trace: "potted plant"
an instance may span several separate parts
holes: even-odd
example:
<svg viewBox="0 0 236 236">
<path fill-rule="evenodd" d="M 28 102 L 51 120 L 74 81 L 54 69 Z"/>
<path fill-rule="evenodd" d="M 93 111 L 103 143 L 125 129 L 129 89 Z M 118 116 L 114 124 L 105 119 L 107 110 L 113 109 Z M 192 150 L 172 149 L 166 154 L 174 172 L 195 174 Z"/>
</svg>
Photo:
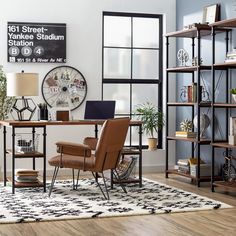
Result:
<svg viewBox="0 0 236 236">
<path fill-rule="evenodd" d="M 232 95 L 232 102 L 235 103 L 236 103 L 236 88 L 232 88 L 231 90 L 230 88 L 230 92 Z"/>
<path fill-rule="evenodd" d="M 0 64 L 0 120 L 4 120 L 4 119 L 8 118 L 8 114 L 12 106 L 14 99 L 14 97 L 7 97 L 7 85 L 6 78 L 5 74 L 2 69 L 2 67 Z"/>
<path fill-rule="evenodd" d="M 157 134 L 158 130 L 160 130 L 164 125 L 164 117 L 162 112 L 156 106 L 149 102 L 145 102 L 144 104 L 138 105 L 135 111 L 135 113 L 140 121 L 144 122 L 143 123 L 142 127 L 143 131 L 144 132 L 149 136 L 148 141 L 149 146 L 149 150 L 155 150 L 157 146 L 157 138 L 153 136 L 155 135 L 153 134 Z"/>
</svg>

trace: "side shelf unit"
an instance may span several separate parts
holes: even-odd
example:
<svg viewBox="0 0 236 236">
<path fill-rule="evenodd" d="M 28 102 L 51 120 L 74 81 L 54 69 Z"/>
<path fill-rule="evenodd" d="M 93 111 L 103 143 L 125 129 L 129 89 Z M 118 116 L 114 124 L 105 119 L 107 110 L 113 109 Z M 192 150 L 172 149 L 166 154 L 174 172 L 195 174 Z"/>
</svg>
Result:
<svg viewBox="0 0 236 236">
<path fill-rule="evenodd" d="M 220 187 L 226 190 L 236 190 L 236 181 L 217 181 L 214 171 L 215 161 L 215 149 L 224 149 L 227 156 L 230 149 L 236 149 L 236 145 L 230 145 L 228 140 L 229 120 L 230 112 L 232 109 L 236 110 L 236 104 L 232 103 L 229 98 L 230 82 L 230 74 L 231 70 L 236 70 L 236 61 L 219 63 L 215 63 L 216 53 L 217 55 L 216 44 L 216 37 L 215 37 L 217 29 L 224 29 L 225 35 L 225 48 L 226 54 L 229 50 L 230 43 L 229 34 L 232 29 L 236 28 L 236 18 L 232 19 L 224 20 L 211 24 L 212 30 L 212 88 L 215 88 L 216 84 L 216 71 L 225 71 L 225 89 L 226 87 L 224 102 L 218 102 L 215 97 L 215 93 L 213 91 L 212 98 L 212 117 L 216 117 L 216 112 L 218 108 L 224 109 L 225 113 L 225 124 L 226 128 L 225 133 L 226 140 L 216 140 L 215 135 L 215 119 L 212 120 L 212 169 L 211 190 L 214 191 L 216 187 Z"/>
<path fill-rule="evenodd" d="M 15 194 L 15 188 L 41 187 L 43 187 L 44 192 L 46 192 L 46 125 L 38 125 L 34 122 L 32 126 L 29 121 L 29 125 L 20 125 L 20 122 L 16 125 L 8 126 L 3 125 L 3 148 L 4 154 L 3 158 L 4 166 L 4 175 L 3 177 L 4 185 L 6 187 L 7 181 L 11 182 L 12 189 L 12 193 Z M 28 158 L 32 159 L 32 169 L 35 170 L 36 168 L 36 159 L 42 159 L 43 163 L 43 181 L 38 180 L 37 182 L 17 182 L 15 174 L 16 166 L 16 159 L 20 159 L 23 161 Z M 36 136 L 36 129 L 40 129 L 43 131 L 42 134 L 43 143 L 42 148 L 42 153 L 37 150 L 33 150 L 29 152 L 19 152 L 16 148 L 17 144 L 16 143 L 17 130 L 22 130 L 22 129 L 31 131 L 29 134 L 33 143 L 35 142 Z M 10 150 L 6 148 L 7 143 L 6 142 L 7 138 L 9 138 L 7 134 L 7 128 L 11 130 L 12 142 L 11 146 L 13 147 Z M 11 157 L 11 177 L 7 177 L 7 156 Z"/>
<path fill-rule="evenodd" d="M 166 51 L 167 55 L 166 60 L 166 94 L 167 98 L 166 123 L 166 178 L 168 178 L 169 174 L 175 174 L 187 177 L 191 179 L 196 181 L 198 186 L 200 186 L 200 182 L 205 181 L 210 181 L 211 176 L 201 177 L 200 172 L 200 153 L 201 145 L 210 145 L 211 139 L 200 139 L 200 129 L 197 129 L 197 138 L 188 138 L 176 137 L 174 133 L 170 134 L 169 128 L 168 121 L 172 117 L 169 117 L 169 108 L 172 107 L 176 107 L 176 108 L 185 106 L 186 107 L 190 107 L 191 111 L 191 117 L 193 121 L 195 115 L 197 115 L 197 127 L 200 127 L 200 118 L 201 108 L 206 107 L 210 107 L 212 103 L 201 102 L 201 93 L 200 89 L 201 79 L 201 72 L 205 70 L 210 71 L 211 69 L 211 65 L 201 65 L 201 38 L 204 36 L 209 36 L 211 33 L 211 28 L 207 25 L 196 25 L 196 27 L 189 29 L 170 33 L 166 34 Z M 198 161 L 197 167 L 198 165 L 196 176 L 192 176 L 189 174 L 182 173 L 177 170 L 173 169 L 169 169 L 169 158 L 168 147 L 170 141 L 180 141 L 189 142 L 191 146 L 191 153 L 192 157 L 197 157 Z M 191 73 L 191 83 L 197 83 L 197 98 L 196 102 L 177 102 L 179 101 L 171 102 L 169 100 L 169 87 L 170 73 Z M 191 42 L 192 49 L 191 50 L 191 54 L 192 58 L 197 57 L 197 66 L 189 66 L 169 68 L 169 37 L 180 38 L 188 38 Z M 196 152 L 194 149 L 194 145 L 196 145 Z M 171 121 L 175 123 L 175 120 Z"/>
</svg>

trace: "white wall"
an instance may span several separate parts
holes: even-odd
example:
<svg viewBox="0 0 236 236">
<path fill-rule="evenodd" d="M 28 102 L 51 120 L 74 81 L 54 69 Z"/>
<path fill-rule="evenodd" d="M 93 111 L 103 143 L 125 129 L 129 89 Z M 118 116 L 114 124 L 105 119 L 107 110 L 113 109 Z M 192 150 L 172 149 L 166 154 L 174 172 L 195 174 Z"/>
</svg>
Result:
<svg viewBox="0 0 236 236">
<path fill-rule="evenodd" d="M 19 72 L 23 70 L 26 72 L 34 72 L 39 73 L 40 79 L 40 84 L 48 71 L 61 64 L 43 64 L 21 63 L 7 63 L 7 21 L 13 21 L 20 22 L 67 23 L 67 64 L 76 68 L 82 72 L 86 79 L 88 86 L 88 90 L 87 99 L 101 99 L 102 46 L 102 11 L 130 12 L 160 14 L 164 14 L 164 33 L 175 30 L 176 20 L 176 0 L 98 0 L 42 0 L 38 1 L 32 0 L 9 0 L 1 2 L 0 15 L 0 63 L 3 67 L 5 72 Z M 84 135 L 93 135 L 93 128 L 83 127 L 47 127 L 47 133 L 48 145 L 47 154 L 48 158 L 55 153 L 54 141 L 63 140 L 80 141 Z M 144 152 L 143 161 L 144 166 L 163 166 L 165 162 L 163 150 L 153 152 Z M 84 108 L 84 103 L 73 113 L 73 119 L 79 119 L 83 118 Z M 17 162 L 17 167 L 30 167 L 31 161 L 21 161 Z M 42 96 L 35 98 L 36 102 L 43 102 Z M 2 144 L 0 152 L 2 154 Z M 10 166 L 8 162 L 8 170 Z M 2 160 L 0 165 L 2 167 Z M 2 142 L 2 136 L 0 141 Z"/>
</svg>

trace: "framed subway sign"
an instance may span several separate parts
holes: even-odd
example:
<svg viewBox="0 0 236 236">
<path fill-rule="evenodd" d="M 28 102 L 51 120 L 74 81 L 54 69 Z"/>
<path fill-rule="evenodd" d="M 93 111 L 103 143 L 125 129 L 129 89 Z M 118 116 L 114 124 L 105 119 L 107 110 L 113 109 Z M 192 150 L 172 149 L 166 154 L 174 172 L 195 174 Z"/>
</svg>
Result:
<svg viewBox="0 0 236 236">
<path fill-rule="evenodd" d="M 66 63 L 66 24 L 62 23 L 36 23 L 14 22 L 8 22 L 7 32 L 8 36 L 8 62 L 25 63 Z"/>
</svg>

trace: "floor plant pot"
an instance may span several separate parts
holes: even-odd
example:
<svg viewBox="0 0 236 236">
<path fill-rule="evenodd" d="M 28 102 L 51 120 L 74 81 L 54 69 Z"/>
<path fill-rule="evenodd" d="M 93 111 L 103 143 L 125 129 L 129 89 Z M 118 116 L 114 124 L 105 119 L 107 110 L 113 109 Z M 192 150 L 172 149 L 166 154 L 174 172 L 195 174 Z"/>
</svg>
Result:
<svg viewBox="0 0 236 236">
<path fill-rule="evenodd" d="M 152 150 L 152 151 L 157 149 L 157 138 L 148 138 L 148 150 Z"/>
</svg>

